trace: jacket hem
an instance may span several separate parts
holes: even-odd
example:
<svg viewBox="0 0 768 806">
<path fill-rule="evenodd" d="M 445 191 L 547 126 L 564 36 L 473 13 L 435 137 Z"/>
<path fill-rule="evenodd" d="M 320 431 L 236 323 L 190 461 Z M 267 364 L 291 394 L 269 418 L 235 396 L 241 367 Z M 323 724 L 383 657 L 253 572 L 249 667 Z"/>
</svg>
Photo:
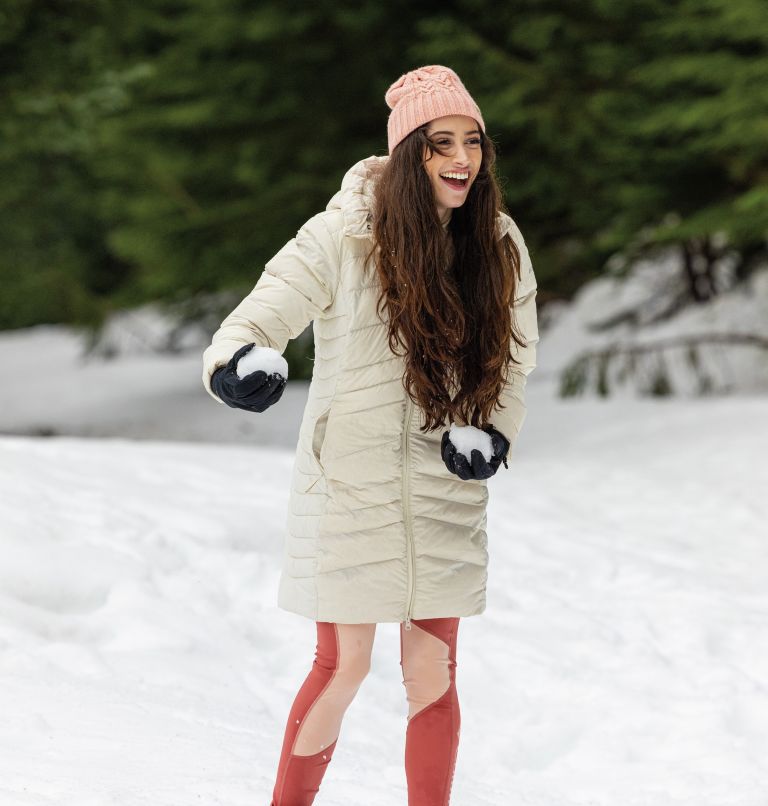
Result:
<svg viewBox="0 0 768 806">
<path fill-rule="evenodd" d="M 323 618 L 318 618 L 316 614 L 299 607 L 294 607 L 278 602 L 278 608 L 304 617 L 312 621 L 330 622 L 342 624 L 385 623 L 402 623 L 406 620 L 402 615 L 396 616 L 389 616 L 380 614 L 359 612 L 352 616 L 341 614 L 335 616 L 331 613 L 325 613 Z M 482 606 L 468 609 L 442 610 L 435 612 L 429 611 L 425 614 L 417 611 L 411 617 L 411 621 L 432 618 L 465 618 L 483 614 L 486 608 L 483 604 Z"/>
</svg>

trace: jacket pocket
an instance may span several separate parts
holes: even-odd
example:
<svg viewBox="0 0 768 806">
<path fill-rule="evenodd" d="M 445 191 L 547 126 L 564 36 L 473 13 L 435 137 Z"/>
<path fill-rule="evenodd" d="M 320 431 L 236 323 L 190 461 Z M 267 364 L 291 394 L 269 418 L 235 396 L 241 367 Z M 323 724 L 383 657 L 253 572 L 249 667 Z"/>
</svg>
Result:
<svg viewBox="0 0 768 806">
<path fill-rule="evenodd" d="M 328 409 L 320 414 L 311 426 L 311 444 L 309 450 L 305 452 L 309 466 L 298 474 L 297 482 L 297 490 L 302 493 L 309 492 L 325 476 L 321 461 L 322 449 L 325 439 L 326 428 L 329 411 Z"/>
<path fill-rule="evenodd" d="M 322 450 L 324 445 L 328 419 L 330 412 L 330 407 L 320 414 L 316 421 L 313 429 L 312 442 L 312 453 L 317 464 L 320 470 L 323 471 L 322 456 Z"/>
</svg>

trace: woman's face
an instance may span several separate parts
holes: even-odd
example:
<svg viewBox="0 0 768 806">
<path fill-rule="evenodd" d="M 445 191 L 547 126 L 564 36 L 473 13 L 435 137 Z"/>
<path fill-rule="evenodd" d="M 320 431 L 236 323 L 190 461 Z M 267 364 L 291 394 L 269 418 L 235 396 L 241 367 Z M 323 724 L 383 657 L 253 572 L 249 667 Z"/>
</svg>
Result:
<svg viewBox="0 0 768 806">
<path fill-rule="evenodd" d="M 481 131 L 475 119 L 460 114 L 433 119 L 426 127 L 426 134 L 446 156 L 434 152 L 431 157 L 426 146 L 424 152 L 424 165 L 433 187 L 440 221 L 445 223 L 450 216 L 452 208 L 460 207 L 466 200 L 468 192 L 480 169 L 482 158 Z M 450 174 L 459 174 L 458 178 L 451 178 Z"/>
</svg>

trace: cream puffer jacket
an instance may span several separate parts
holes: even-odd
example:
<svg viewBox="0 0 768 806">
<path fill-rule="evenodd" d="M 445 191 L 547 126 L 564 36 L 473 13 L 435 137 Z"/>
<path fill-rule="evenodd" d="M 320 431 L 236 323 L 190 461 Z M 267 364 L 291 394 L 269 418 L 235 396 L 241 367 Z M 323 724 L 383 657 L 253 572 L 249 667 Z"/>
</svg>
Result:
<svg viewBox="0 0 768 806">
<path fill-rule="evenodd" d="M 389 157 L 371 156 L 352 166 L 324 211 L 312 217 L 268 263 L 251 293 L 226 317 L 204 353 L 204 384 L 211 396 L 210 377 L 215 369 L 226 364 L 238 348 L 251 342 L 283 352 L 289 340 L 298 336 L 312 321 L 315 343 L 314 369 L 298 438 L 292 478 L 277 606 L 315 620 L 345 623 L 398 622 L 439 617 L 465 617 L 485 610 L 488 556 L 486 526 L 488 480 L 462 480 L 445 468 L 439 447 L 443 429 L 423 434 L 421 410 L 410 398 L 401 382 L 405 363 L 388 348 L 386 327 L 376 315 L 377 283 L 372 260 L 366 265 L 363 258 L 371 246 L 371 191 L 378 171 Z M 500 400 L 504 405 L 490 422 L 514 444 L 525 417 L 524 391 L 527 376 L 534 368 L 537 342 L 536 281 L 524 239 L 512 218 L 499 211 L 497 237 L 513 236 L 522 257 L 522 276 L 515 302 L 516 319 L 527 343 L 526 349 L 512 343 L 513 353 L 520 361 Z"/>
</svg>

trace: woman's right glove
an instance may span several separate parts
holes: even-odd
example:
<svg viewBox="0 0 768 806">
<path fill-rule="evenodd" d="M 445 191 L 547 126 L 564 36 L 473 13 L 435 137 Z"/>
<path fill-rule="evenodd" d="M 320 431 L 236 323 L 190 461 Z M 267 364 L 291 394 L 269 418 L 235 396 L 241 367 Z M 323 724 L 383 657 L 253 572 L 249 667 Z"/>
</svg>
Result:
<svg viewBox="0 0 768 806">
<path fill-rule="evenodd" d="M 507 456 L 510 446 L 509 440 L 489 423 L 481 429 L 490 436 L 491 453 L 490 460 L 486 460 L 481 450 L 476 447 L 480 430 L 470 426 L 459 426 L 453 425 L 449 431 L 444 432 L 441 443 L 441 455 L 448 470 L 463 480 L 474 479 L 487 479 L 495 474 L 502 462 L 507 469 Z M 460 445 L 458 449 L 450 437 L 453 432 Z M 465 455 L 468 451 L 470 459 Z"/>
<path fill-rule="evenodd" d="M 261 413 L 278 401 L 281 397 L 287 381 L 287 364 L 277 351 L 268 347 L 262 347 L 248 359 L 249 363 L 261 364 L 267 369 L 258 369 L 243 375 L 243 367 L 238 375 L 238 365 L 241 359 L 256 346 L 252 343 L 243 346 L 234 354 L 226 366 L 217 368 L 211 376 L 211 387 L 217 396 L 230 407 Z"/>
</svg>

